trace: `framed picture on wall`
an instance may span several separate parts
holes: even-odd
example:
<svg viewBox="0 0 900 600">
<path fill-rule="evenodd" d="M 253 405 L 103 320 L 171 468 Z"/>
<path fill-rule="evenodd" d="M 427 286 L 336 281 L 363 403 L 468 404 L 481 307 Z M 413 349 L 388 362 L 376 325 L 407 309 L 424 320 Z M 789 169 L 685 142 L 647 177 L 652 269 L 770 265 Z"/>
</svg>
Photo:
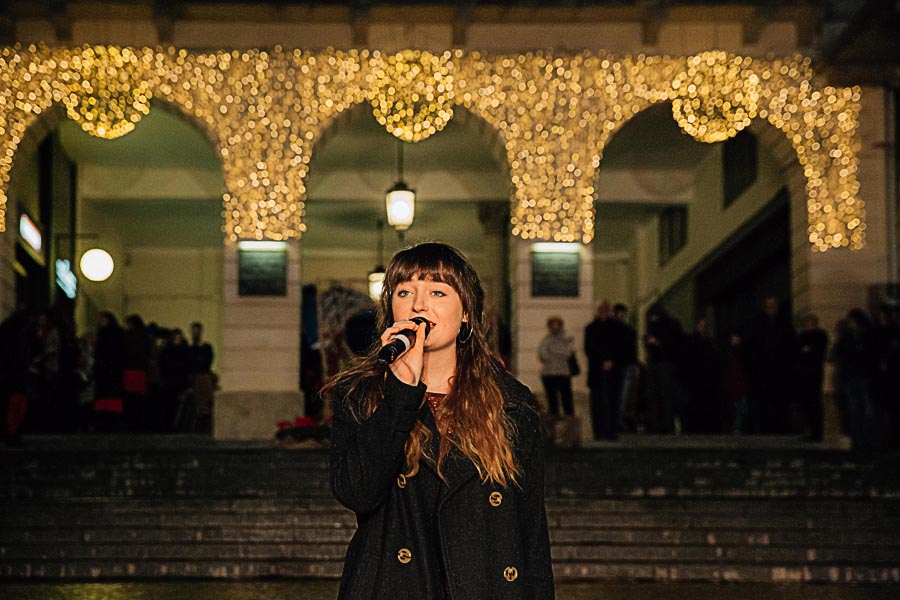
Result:
<svg viewBox="0 0 900 600">
<path fill-rule="evenodd" d="M 238 248 L 238 292 L 240 296 L 286 296 L 286 272 L 287 260 L 286 249 L 283 244 L 274 244 L 270 246 Z"/>
<path fill-rule="evenodd" d="M 579 297 L 579 290 L 580 258 L 578 251 L 572 252 L 548 251 L 535 250 L 531 252 L 531 297 Z"/>
</svg>

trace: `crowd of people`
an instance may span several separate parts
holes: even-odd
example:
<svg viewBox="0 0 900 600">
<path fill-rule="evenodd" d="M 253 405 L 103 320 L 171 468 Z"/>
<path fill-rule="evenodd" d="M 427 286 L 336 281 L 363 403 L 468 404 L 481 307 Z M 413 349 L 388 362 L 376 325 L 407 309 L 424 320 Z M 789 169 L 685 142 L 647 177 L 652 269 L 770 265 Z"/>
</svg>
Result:
<svg viewBox="0 0 900 600">
<path fill-rule="evenodd" d="M 851 437 L 854 447 L 897 445 L 900 440 L 900 327 L 895 309 L 884 304 L 873 321 L 862 309 L 852 309 L 837 326 L 833 345 L 813 314 L 805 316 L 798 331 L 789 316 L 781 312 L 777 299 L 770 296 L 744 329 L 716 339 L 706 319 L 698 319 L 690 333 L 658 303 L 650 308 L 646 316 L 646 330 L 641 336 L 628 322 L 627 306 L 601 303 L 593 320 L 585 328 L 583 350 L 588 362 L 587 382 L 590 392 L 590 417 L 594 438 L 613 440 L 622 432 L 696 433 L 801 434 L 811 441 L 823 440 L 823 387 L 826 361 L 833 363 L 833 385 L 842 431 Z M 564 332 L 562 319 L 552 316 L 547 323 L 548 331 L 538 349 L 549 413 L 570 415 L 574 414 L 571 388 L 573 339 Z M 645 361 L 638 360 L 639 342 L 643 344 Z"/>
<path fill-rule="evenodd" d="M 123 326 L 111 312 L 100 312 L 96 332 L 76 338 L 71 307 L 44 311 L 19 310 L 0 323 L 0 415 L 5 442 L 15 445 L 23 433 L 74 433 L 78 432 L 137 433 L 210 432 L 216 376 L 211 370 L 214 354 L 211 345 L 203 341 L 203 325 L 197 321 L 191 325 L 191 337 L 189 342 L 181 329 L 163 327 L 155 323 L 146 324 L 138 314 L 127 316 Z"/>
</svg>

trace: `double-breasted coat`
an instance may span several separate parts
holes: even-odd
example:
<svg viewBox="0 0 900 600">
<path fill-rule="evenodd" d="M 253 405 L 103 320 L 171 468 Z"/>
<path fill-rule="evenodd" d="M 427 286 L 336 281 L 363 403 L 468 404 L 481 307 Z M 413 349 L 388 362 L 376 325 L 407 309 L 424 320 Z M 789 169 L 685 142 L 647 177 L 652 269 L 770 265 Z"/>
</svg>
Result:
<svg viewBox="0 0 900 600">
<path fill-rule="evenodd" d="M 331 454 L 331 485 L 337 500 L 357 514 L 358 529 L 348 548 L 339 593 L 339 599 L 444 600 L 447 594 L 453 600 L 551 600 L 554 594 L 543 486 L 543 451 L 538 416 L 530 402 L 530 391 L 506 372 L 497 376 L 508 416 L 517 429 L 512 450 L 521 468 L 520 487 L 483 484 L 473 464 L 454 448 L 441 467 L 447 483 L 443 483 L 424 459 L 416 476 L 406 477 L 404 446 L 418 418 L 437 436 L 432 414 L 424 398 L 426 387 L 404 385 L 388 370 L 383 387 L 383 402 L 369 418 L 357 423 L 340 399 L 335 401 Z M 360 398 L 350 397 L 349 402 L 359 402 Z"/>
</svg>

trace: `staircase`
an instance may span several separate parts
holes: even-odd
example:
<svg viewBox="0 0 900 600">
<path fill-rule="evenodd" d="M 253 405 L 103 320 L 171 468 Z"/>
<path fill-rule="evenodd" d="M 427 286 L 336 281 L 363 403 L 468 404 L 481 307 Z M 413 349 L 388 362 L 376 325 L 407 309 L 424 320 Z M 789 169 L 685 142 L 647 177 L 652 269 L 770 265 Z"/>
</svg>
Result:
<svg viewBox="0 0 900 600">
<path fill-rule="evenodd" d="M 608 448 L 552 453 L 547 459 L 546 492 L 555 573 L 559 580 L 627 580 L 743 582 L 900 583 L 900 455 L 779 448 Z M 164 436 L 140 438 L 48 438 L 27 444 L 25 451 L 0 451 L 0 578 L 7 580 L 61 580 L 182 578 L 339 577 L 345 549 L 355 529 L 355 516 L 333 501 L 328 487 L 328 452 L 278 450 L 257 445 L 217 443 L 202 438 Z"/>
</svg>

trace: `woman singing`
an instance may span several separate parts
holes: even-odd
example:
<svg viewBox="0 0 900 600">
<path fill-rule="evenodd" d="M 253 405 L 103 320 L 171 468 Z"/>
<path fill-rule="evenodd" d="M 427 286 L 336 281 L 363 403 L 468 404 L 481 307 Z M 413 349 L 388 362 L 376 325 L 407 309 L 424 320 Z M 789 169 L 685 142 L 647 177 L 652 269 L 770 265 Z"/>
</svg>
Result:
<svg viewBox="0 0 900 600">
<path fill-rule="evenodd" d="M 405 330 L 415 331 L 414 345 L 387 367 L 377 365 L 378 348 L 357 366 L 337 376 L 323 391 L 333 404 L 334 416 L 331 455 L 331 485 L 337 500 L 357 514 L 358 529 L 347 550 L 339 599 L 446 600 L 553 599 L 554 591 L 543 492 L 543 455 L 538 416 L 531 405 L 529 390 L 505 371 L 487 340 L 483 290 L 475 270 L 460 252 L 444 244 L 428 243 L 397 253 L 388 267 L 378 314 L 382 347 Z M 427 327 L 411 320 L 417 316 L 427 320 Z"/>
</svg>

